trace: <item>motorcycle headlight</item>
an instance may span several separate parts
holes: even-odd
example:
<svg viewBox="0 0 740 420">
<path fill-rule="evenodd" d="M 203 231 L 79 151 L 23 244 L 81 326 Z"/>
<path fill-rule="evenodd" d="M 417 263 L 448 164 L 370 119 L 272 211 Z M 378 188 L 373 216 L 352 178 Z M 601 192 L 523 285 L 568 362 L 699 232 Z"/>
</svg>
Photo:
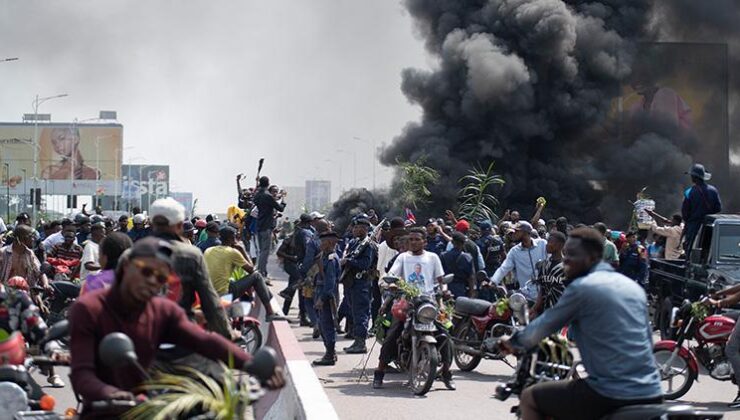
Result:
<svg viewBox="0 0 740 420">
<path fill-rule="evenodd" d="M 513 312 L 519 312 L 527 305 L 527 301 L 525 297 L 520 293 L 513 293 L 509 298 L 509 306 Z"/>
<path fill-rule="evenodd" d="M 2 382 L 0 385 L 0 418 L 13 418 L 14 415 L 19 412 L 29 410 L 28 402 L 26 392 L 17 384 L 10 382 Z"/>
<path fill-rule="evenodd" d="M 417 321 L 421 323 L 432 323 L 436 319 L 437 315 L 437 309 L 434 305 L 430 304 L 423 304 L 417 309 L 416 316 Z"/>
</svg>

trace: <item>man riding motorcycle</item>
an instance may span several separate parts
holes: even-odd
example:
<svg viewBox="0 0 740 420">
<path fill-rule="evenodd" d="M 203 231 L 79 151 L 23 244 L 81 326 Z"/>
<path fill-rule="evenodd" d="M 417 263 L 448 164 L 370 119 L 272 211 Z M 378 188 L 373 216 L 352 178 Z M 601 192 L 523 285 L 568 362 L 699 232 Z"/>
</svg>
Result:
<svg viewBox="0 0 740 420">
<path fill-rule="evenodd" d="M 740 384 L 740 330 L 736 324 L 729 338 L 725 348 L 725 355 L 732 366 L 735 377 L 735 383 Z M 727 288 L 712 295 L 708 302 L 712 306 L 719 308 L 724 308 L 731 307 L 740 302 L 740 284 L 738 284 Z M 738 393 L 735 399 L 727 405 L 731 408 L 740 408 L 740 385 L 739 386 Z"/>
<path fill-rule="evenodd" d="M 425 250 L 426 242 L 426 231 L 421 228 L 412 228 L 407 236 L 408 247 L 409 251 L 399 255 L 389 272 L 390 275 L 405 279 L 408 283 L 414 285 L 424 294 L 433 294 L 435 284 L 442 285 L 444 273 L 440 259 L 436 254 Z M 380 351 L 378 366 L 374 373 L 373 388 L 382 388 L 385 371 L 389 364 L 396 356 L 398 346 L 397 342 L 403 331 L 404 324 L 394 318 L 385 336 Z M 447 388 L 453 390 L 457 388 L 448 369 L 441 373 L 442 380 Z M 387 286 L 391 289 L 396 288 L 395 284 Z M 442 357 L 448 357 L 444 353 Z"/>
<path fill-rule="evenodd" d="M 252 357 L 220 334 L 208 332 L 188 320 L 185 311 L 172 301 L 158 295 L 173 272 L 172 256 L 174 252 L 172 246 L 163 240 L 154 237 L 142 239 L 123 254 L 116 270 L 116 280 L 110 289 L 93 291 L 80 298 L 70 309 L 71 343 L 71 378 L 74 389 L 82 398 L 87 407 L 93 401 L 113 399 L 133 399 L 133 391 L 144 379 L 138 371 L 124 368 L 111 368 L 102 364 L 97 356 L 98 347 L 103 337 L 112 332 L 123 332 L 132 340 L 140 363 L 146 370 L 153 362 L 159 345 L 169 342 L 197 352 L 206 357 L 242 368 Z M 274 389 L 283 386 L 284 380 L 281 368 L 276 367 L 273 377 L 265 384 Z"/>
<path fill-rule="evenodd" d="M 538 345 L 541 340 L 566 325 L 570 328 L 589 376 L 585 379 L 545 382 L 526 388 L 521 395 L 520 409 L 524 420 L 553 418 L 560 419 L 588 419 L 599 418 L 623 406 L 638 404 L 658 403 L 662 401 L 660 378 L 652 351 L 652 334 L 647 311 L 647 303 L 644 291 L 637 283 L 614 271 L 610 265 L 601 262 L 604 248 L 603 237 L 595 229 L 581 228 L 572 231 L 565 245 L 563 263 L 566 278 L 570 283 L 557 303 L 525 328 L 500 343 L 501 349 L 507 352 L 530 349 Z"/>
</svg>

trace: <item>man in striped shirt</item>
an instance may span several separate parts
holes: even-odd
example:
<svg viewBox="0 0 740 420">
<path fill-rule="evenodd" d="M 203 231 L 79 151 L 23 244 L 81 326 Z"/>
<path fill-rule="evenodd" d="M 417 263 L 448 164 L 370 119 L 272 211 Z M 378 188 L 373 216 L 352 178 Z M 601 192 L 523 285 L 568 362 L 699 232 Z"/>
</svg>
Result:
<svg viewBox="0 0 740 420">
<path fill-rule="evenodd" d="M 565 286 L 563 281 L 564 277 L 562 258 L 562 251 L 566 241 L 565 235 L 559 231 L 555 231 L 550 234 L 545 248 L 550 257 L 538 264 L 539 268 L 537 281 L 539 288 L 539 294 L 533 312 L 540 314 L 556 304 L 563 292 Z"/>
</svg>

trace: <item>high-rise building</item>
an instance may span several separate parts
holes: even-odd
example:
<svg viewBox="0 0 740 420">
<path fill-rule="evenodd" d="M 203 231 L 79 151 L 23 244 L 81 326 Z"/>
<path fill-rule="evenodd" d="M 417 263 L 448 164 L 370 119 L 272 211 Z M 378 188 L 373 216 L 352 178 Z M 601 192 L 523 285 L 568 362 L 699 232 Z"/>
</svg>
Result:
<svg viewBox="0 0 740 420">
<path fill-rule="evenodd" d="M 305 183 L 305 206 L 308 211 L 326 211 L 331 203 L 331 182 L 323 180 L 307 180 Z"/>
</svg>

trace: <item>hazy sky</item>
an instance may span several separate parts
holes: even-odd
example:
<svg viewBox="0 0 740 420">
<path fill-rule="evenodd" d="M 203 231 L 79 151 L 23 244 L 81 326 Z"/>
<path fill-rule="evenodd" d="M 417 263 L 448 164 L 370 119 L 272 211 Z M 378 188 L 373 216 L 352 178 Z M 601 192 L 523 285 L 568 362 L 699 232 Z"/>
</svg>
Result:
<svg viewBox="0 0 740 420">
<path fill-rule="evenodd" d="M 356 136 L 389 143 L 407 121 L 419 119 L 419 109 L 410 105 L 400 92 L 401 69 L 428 66 L 421 43 L 414 35 L 413 24 L 398 0 L 188 1 L 161 0 L 135 1 L 74 1 L 0 0 L 0 58 L 19 57 L 19 61 L 0 64 L 0 121 L 20 121 L 22 114 L 32 112 L 32 97 L 68 93 L 70 97 L 46 102 L 38 112 L 52 114 L 52 121 L 92 118 L 101 110 L 116 110 L 124 131 L 125 162 L 170 164 L 174 191 L 192 191 L 199 200 L 199 211 L 223 211 L 235 198 L 234 176 L 241 171 L 253 179 L 259 157 L 266 159 L 264 172 L 276 183 L 287 186 L 303 185 L 304 179 L 330 177 L 337 197 L 340 170 L 337 162 L 343 159 L 342 174 L 345 189 L 353 183 L 352 152 L 357 153 L 358 185 L 372 186 L 372 146 L 352 139 Z M 388 183 L 391 172 L 378 166 L 378 184 Z"/>
</svg>

